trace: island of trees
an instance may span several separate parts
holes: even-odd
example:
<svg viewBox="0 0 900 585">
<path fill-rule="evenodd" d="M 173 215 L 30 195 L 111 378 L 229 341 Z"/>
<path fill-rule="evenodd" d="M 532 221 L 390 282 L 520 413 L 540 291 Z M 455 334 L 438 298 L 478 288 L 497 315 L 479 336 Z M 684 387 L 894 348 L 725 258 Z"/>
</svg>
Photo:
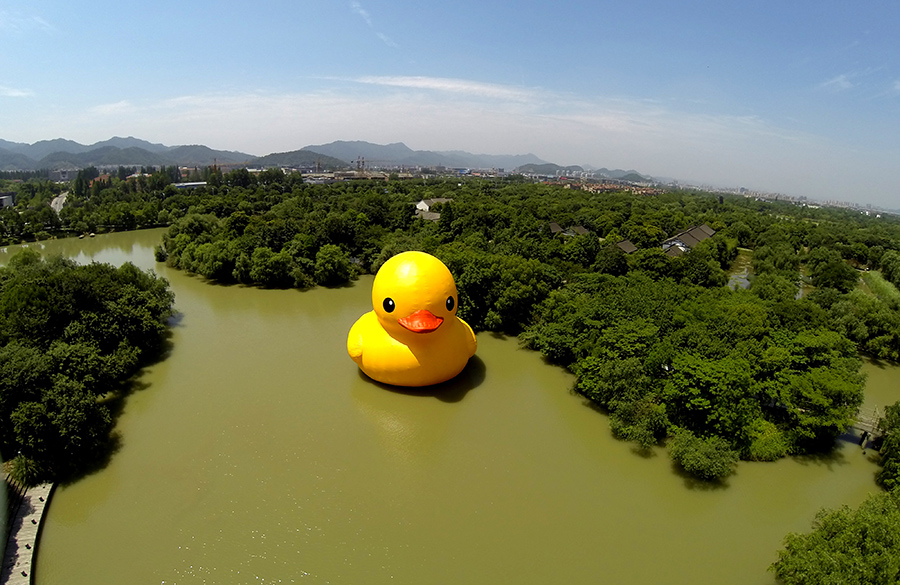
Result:
<svg viewBox="0 0 900 585">
<path fill-rule="evenodd" d="M 852 422 L 864 397 L 860 356 L 897 362 L 900 355 L 900 217 L 677 190 L 648 197 L 526 182 L 522 177 L 492 180 L 347 181 L 323 186 L 304 183 L 301 176 L 274 169 L 253 175 L 243 168 L 225 174 L 207 169 L 205 186 L 181 191 L 172 185 L 166 168 L 135 181 L 114 177 L 75 186 L 59 216 L 44 210 L 59 188 L 34 179 L 20 186 L 19 210 L 0 212 L 0 230 L 8 242 L 64 230 L 79 232 L 169 226 L 156 250 L 157 260 L 214 281 L 265 287 L 337 286 L 377 269 L 388 257 L 405 250 L 423 250 L 442 258 L 457 278 L 460 314 L 476 329 L 519 336 L 522 343 L 575 374 L 575 391 L 608 416 L 613 434 L 643 450 L 662 444 L 687 475 L 716 482 L 732 473 L 738 460 L 768 461 L 791 455 L 827 451 Z M 900 479 L 900 405 L 885 410 L 879 484 L 892 490 Z M 815 535 L 880 514 L 900 535 L 900 520 L 881 512 L 893 496 L 885 493 L 860 508 L 853 520 L 848 510 L 822 514 Z M 669 236 L 703 224 L 715 234 L 677 256 L 665 253 L 660 244 Z M 820 582 L 794 579 L 803 537 L 793 535 L 774 570 L 786 583 Z M 751 265 L 749 287 L 726 285 L 736 260 Z M 415 217 L 416 201 L 441 198 L 436 222 Z M 160 300 L 151 321 L 158 323 L 170 305 Z"/>
</svg>

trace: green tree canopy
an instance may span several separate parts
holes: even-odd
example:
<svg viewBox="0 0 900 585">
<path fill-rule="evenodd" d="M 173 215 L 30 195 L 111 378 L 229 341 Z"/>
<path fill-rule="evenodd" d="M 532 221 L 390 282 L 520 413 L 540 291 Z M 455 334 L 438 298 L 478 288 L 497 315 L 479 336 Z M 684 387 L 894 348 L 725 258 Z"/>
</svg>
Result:
<svg viewBox="0 0 900 585">
<path fill-rule="evenodd" d="M 822 510 L 817 515 L 811 532 L 806 534 L 791 533 L 784 538 L 784 550 L 779 551 L 777 560 L 770 568 L 785 585 L 849 585 L 890 584 L 900 582 L 900 493 L 895 492 L 872 495 L 855 510 L 845 506 L 835 510 Z"/>
<path fill-rule="evenodd" d="M 103 264 L 77 265 L 58 256 L 45 260 L 30 248 L 14 256 L 0 273 L 0 419 L 11 423 L 0 426 L 0 448 L 6 453 L 19 453 L 13 471 L 23 473 L 23 481 L 64 477 L 96 459 L 103 452 L 112 424 L 111 413 L 100 397 L 120 391 L 124 382 L 161 348 L 174 299 L 165 280 L 128 264 L 118 268 Z"/>
</svg>

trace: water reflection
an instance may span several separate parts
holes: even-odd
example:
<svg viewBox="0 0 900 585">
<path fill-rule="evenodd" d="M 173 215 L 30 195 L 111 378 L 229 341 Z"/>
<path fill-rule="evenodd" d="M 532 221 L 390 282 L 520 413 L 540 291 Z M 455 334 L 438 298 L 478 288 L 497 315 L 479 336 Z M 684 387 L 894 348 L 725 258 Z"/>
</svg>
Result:
<svg viewBox="0 0 900 585">
<path fill-rule="evenodd" d="M 461 401 L 472 390 L 484 382 L 486 366 L 477 354 L 471 358 L 462 372 L 452 379 L 435 385 L 423 387 L 404 387 L 385 384 L 368 377 L 361 369 L 358 373 L 360 378 L 364 381 L 385 391 L 411 396 L 432 397 L 444 402 L 452 403 Z"/>
<path fill-rule="evenodd" d="M 730 268 L 726 273 L 729 278 L 727 286 L 735 291 L 738 288 L 747 289 L 751 286 L 749 276 L 751 267 L 752 251 L 745 249 L 739 249 L 738 255 Z"/>
</svg>

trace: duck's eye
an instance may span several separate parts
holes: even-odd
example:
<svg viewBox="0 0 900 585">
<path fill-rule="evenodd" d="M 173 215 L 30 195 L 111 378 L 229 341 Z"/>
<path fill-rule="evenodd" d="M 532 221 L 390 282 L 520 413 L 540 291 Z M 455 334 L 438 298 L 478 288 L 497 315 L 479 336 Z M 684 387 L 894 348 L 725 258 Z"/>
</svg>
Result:
<svg viewBox="0 0 900 585">
<path fill-rule="evenodd" d="M 455 304 L 454 298 L 451 296 L 447 298 L 446 302 L 446 306 L 447 310 L 452 312 L 454 308 Z"/>
<path fill-rule="evenodd" d="M 386 312 L 389 313 L 393 312 L 395 308 L 395 304 L 393 300 L 394 299 L 388 298 L 390 297 L 384 299 L 383 303 L 383 307 Z"/>
</svg>

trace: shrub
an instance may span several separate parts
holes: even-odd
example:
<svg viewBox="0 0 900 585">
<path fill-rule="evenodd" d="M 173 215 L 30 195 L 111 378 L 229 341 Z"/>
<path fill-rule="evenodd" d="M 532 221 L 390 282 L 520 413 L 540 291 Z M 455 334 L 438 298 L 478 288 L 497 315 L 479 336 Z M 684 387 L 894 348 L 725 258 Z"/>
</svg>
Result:
<svg viewBox="0 0 900 585">
<path fill-rule="evenodd" d="M 749 427 L 750 443 L 748 448 L 747 459 L 758 461 L 774 461 L 787 455 L 790 448 L 790 442 L 783 432 L 773 423 L 760 418 L 755 420 Z"/>
<path fill-rule="evenodd" d="M 34 486 L 44 480 L 45 475 L 39 464 L 33 460 L 22 455 L 18 455 L 7 464 L 10 477 L 17 482 L 25 486 Z"/>
<path fill-rule="evenodd" d="M 696 478 L 708 481 L 717 480 L 726 477 L 734 472 L 734 468 L 739 458 L 737 453 L 726 440 L 717 436 L 699 437 L 686 429 L 679 429 L 673 434 L 668 446 L 671 457 L 678 464 L 688 473 Z"/>
</svg>

